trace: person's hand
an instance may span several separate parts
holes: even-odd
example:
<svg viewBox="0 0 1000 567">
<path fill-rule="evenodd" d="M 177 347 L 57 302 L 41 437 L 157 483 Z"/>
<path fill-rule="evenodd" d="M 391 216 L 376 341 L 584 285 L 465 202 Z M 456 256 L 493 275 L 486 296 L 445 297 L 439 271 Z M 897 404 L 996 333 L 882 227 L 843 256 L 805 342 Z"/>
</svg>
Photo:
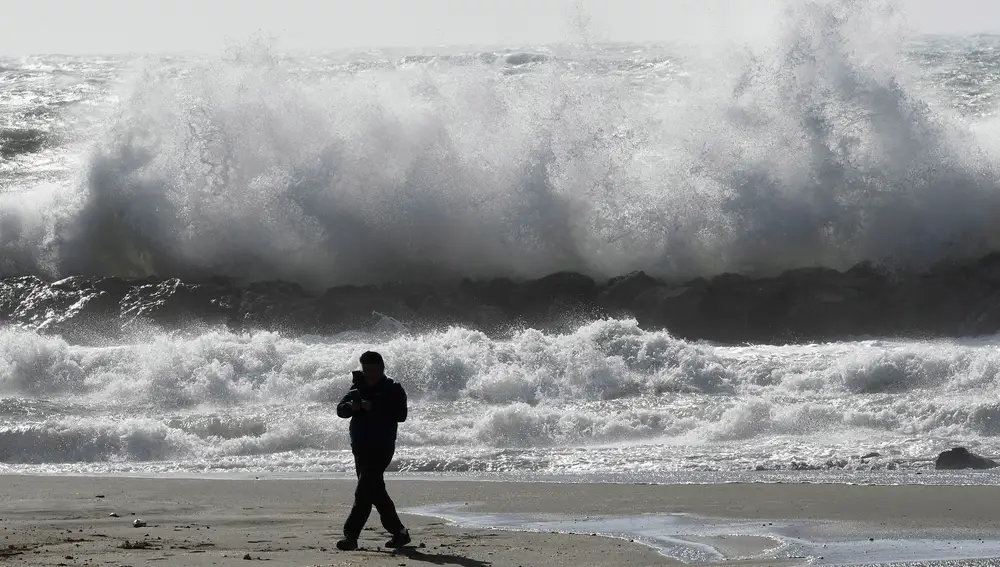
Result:
<svg viewBox="0 0 1000 567">
<path fill-rule="evenodd" d="M 361 408 L 365 410 L 366 411 L 370 411 L 372 406 L 371 402 L 368 400 L 362 400 L 360 404 Z"/>
<path fill-rule="evenodd" d="M 362 404 L 363 403 L 358 400 L 353 400 L 351 403 L 351 408 L 352 412 L 356 412 L 360 410 L 362 408 Z"/>
</svg>

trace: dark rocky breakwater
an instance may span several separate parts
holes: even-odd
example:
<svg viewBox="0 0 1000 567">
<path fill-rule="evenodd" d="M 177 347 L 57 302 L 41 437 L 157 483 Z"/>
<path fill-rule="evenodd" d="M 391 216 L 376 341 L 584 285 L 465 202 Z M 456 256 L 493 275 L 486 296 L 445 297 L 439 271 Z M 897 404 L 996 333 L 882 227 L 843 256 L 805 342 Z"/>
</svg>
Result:
<svg viewBox="0 0 1000 567">
<path fill-rule="evenodd" d="M 168 278 L 69 277 L 55 282 L 28 275 L 0 280 L 0 323 L 61 335 L 71 341 L 84 343 L 112 339 L 147 321 L 170 330 L 193 324 L 223 325 L 234 330 L 273 330 L 291 333 L 325 334 L 366 328 L 390 316 L 416 331 L 459 325 L 500 336 L 515 328 L 567 329 L 583 321 L 606 317 L 634 317 L 645 329 L 667 329 L 677 337 L 729 343 L 779 343 L 836 340 L 869 336 L 917 337 L 966 336 L 1000 332 L 1000 252 L 972 261 L 944 265 L 922 272 L 889 272 L 864 263 L 843 272 L 819 268 L 800 269 L 762 278 L 730 274 L 678 283 L 661 280 L 639 272 L 601 282 L 576 273 L 558 273 L 527 282 L 499 279 L 438 284 L 394 284 L 336 287 L 316 293 L 290 282 L 241 283 L 225 278 L 191 281 Z"/>
</svg>

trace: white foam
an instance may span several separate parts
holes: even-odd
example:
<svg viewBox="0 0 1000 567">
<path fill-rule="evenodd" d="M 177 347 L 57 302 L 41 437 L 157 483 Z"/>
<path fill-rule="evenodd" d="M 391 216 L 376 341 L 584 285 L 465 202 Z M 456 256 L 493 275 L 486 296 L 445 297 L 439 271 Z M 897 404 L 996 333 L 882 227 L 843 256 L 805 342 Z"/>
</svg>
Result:
<svg viewBox="0 0 1000 567">
<path fill-rule="evenodd" d="M 794 463 L 848 470 L 924 467 L 940 451 L 959 444 L 990 456 L 1000 452 L 996 439 L 998 407 L 989 394 L 996 388 L 997 338 L 968 341 L 878 341 L 791 346 L 724 347 L 681 341 L 664 332 L 642 331 L 633 320 L 593 321 L 565 335 L 526 330 L 505 341 L 462 328 L 423 334 L 291 338 L 272 333 L 240 335 L 220 330 L 173 336 L 160 334 L 125 344 L 96 347 L 72 346 L 58 338 L 7 328 L 0 331 L 0 450 L 6 463 L 72 467 L 74 463 L 156 466 L 183 469 L 194 466 L 280 470 L 339 470 L 348 463 L 346 421 L 335 417 L 334 405 L 346 391 L 359 354 L 373 347 L 385 355 L 391 376 L 407 388 L 412 412 L 399 433 L 401 469 L 516 470 L 555 474 L 573 471 L 597 474 L 718 469 L 789 468 Z M 877 451 L 879 458 L 860 460 L 861 455 Z"/>
</svg>

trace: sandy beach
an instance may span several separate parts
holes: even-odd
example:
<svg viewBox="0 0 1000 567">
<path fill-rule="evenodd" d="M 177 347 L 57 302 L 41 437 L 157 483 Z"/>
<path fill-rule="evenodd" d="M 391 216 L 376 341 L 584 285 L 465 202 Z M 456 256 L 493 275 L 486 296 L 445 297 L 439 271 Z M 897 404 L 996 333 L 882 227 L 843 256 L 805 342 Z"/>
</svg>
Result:
<svg viewBox="0 0 1000 567">
<path fill-rule="evenodd" d="M 990 538 L 1000 527 L 995 505 L 1000 489 L 992 487 L 803 485 L 778 484 L 760 485 L 665 486 L 593 484 L 558 484 L 389 479 L 389 487 L 414 538 L 413 548 L 394 553 L 382 547 L 385 538 L 374 511 L 358 552 L 337 552 L 334 547 L 352 496 L 353 482 L 346 480 L 145 479 L 112 477 L 42 476 L 0 476 L 0 529 L 3 533 L 3 559 L 12 564 L 49 565 L 241 565 L 250 560 L 292 566 L 361 565 L 456 565 L 460 567 L 550 565 L 597 565 L 654 566 L 680 563 L 648 545 L 600 535 L 533 532 L 456 525 L 443 519 L 414 513 L 443 505 L 458 505 L 461 513 L 499 518 L 569 517 L 582 521 L 595 517 L 650 517 L 655 514 L 685 514 L 698 520 L 681 540 L 710 546 L 726 564 L 805 564 L 806 559 L 774 552 L 779 540 L 765 533 L 779 522 L 797 534 L 879 541 L 912 538 Z M 146 527 L 132 527 L 136 518 L 146 522 Z"/>
</svg>

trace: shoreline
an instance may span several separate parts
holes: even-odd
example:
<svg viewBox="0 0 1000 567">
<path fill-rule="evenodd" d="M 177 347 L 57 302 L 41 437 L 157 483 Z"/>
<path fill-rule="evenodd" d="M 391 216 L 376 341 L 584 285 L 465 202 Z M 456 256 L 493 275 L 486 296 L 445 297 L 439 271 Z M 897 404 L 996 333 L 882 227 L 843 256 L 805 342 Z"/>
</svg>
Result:
<svg viewBox="0 0 1000 567">
<path fill-rule="evenodd" d="M 989 487 L 1000 486 L 1000 468 L 979 470 L 973 469 L 939 470 L 930 468 L 905 470 L 848 470 L 704 471 L 673 471 L 644 476 L 595 474 L 479 473 L 407 471 L 388 471 L 385 476 L 388 482 L 448 482 L 518 484 L 640 486 L 811 485 L 824 486 L 956 486 Z M 4 470 L 0 469 L 0 479 L 7 477 L 115 478 L 146 480 L 217 480 L 240 481 L 257 480 L 282 482 L 317 481 L 355 481 L 353 472 L 277 471 L 198 471 L 188 470 L 124 472 L 120 471 L 64 471 Z"/>
<path fill-rule="evenodd" d="M 1000 486 L 863 486 L 821 484 L 621 485 L 386 478 L 389 490 L 414 537 L 414 549 L 398 555 L 374 548 L 385 541 L 374 510 L 362 538 L 366 551 L 346 553 L 332 549 L 353 494 L 354 480 L 137 478 L 52 475 L 0 475 L 0 496 L 6 503 L 0 516 L 8 550 L 31 557 L 31 564 L 77 564 L 82 556 L 94 564 L 136 564 L 154 560 L 164 565 L 224 565 L 248 555 L 279 565 L 397 565 L 401 562 L 492 566 L 548 564 L 557 567 L 574 564 L 644 566 L 677 564 L 663 553 L 665 548 L 701 561 L 751 564 L 805 564 L 802 557 L 785 557 L 824 546 L 843 557 L 865 556 L 903 559 L 923 553 L 940 560 L 990 551 L 1000 558 L 1000 542 L 978 539 L 1000 529 L 994 506 Z M 148 522 L 144 530 L 131 527 L 134 517 Z M 124 549 L 137 543 L 145 549 Z"/>
</svg>

